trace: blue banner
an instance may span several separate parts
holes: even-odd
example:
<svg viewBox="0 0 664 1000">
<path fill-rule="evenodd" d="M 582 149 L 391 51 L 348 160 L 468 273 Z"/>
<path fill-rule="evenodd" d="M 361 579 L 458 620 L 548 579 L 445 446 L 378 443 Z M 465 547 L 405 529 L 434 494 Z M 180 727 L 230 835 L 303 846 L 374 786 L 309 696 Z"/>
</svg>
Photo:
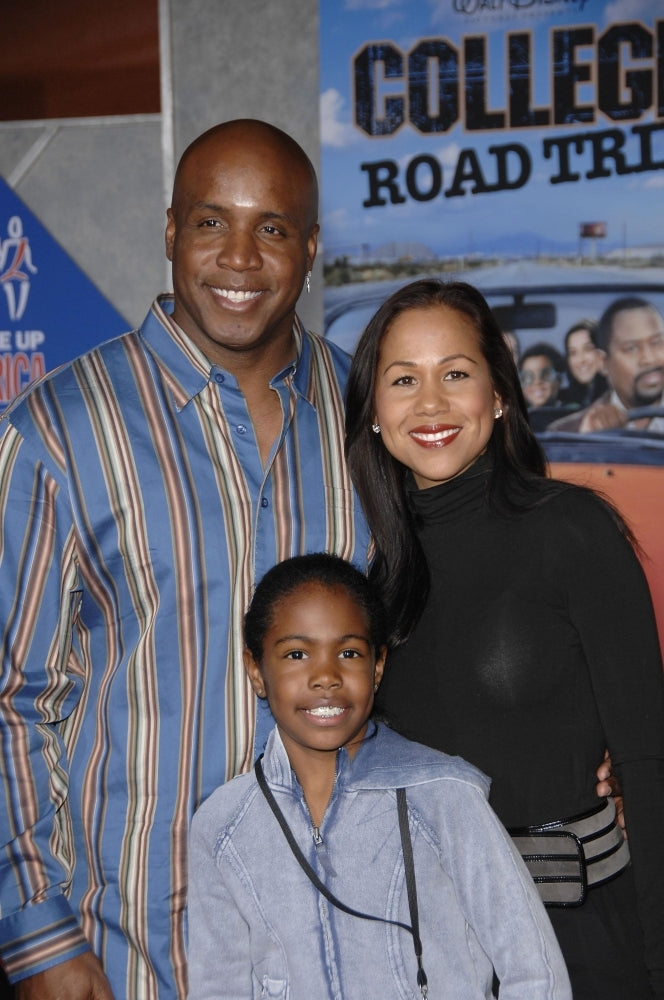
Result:
<svg viewBox="0 0 664 1000">
<path fill-rule="evenodd" d="M 99 343 L 128 329 L 128 324 L 1 177 L 0 180 L 0 326 L 0 411 L 34 379 Z"/>
</svg>

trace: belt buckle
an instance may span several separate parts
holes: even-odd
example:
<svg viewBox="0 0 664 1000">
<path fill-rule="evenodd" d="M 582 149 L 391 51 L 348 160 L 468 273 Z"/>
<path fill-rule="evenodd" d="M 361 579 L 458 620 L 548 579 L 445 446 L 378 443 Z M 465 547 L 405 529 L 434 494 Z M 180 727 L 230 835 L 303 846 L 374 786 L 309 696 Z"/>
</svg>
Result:
<svg viewBox="0 0 664 1000">
<path fill-rule="evenodd" d="M 582 905 L 585 900 L 588 886 L 585 855 L 582 842 L 572 831 L 560 830 L 533 831 L 512 837 L 523 859 L 545 905 L 551 907 L 574 907 Z"/>
</svg>

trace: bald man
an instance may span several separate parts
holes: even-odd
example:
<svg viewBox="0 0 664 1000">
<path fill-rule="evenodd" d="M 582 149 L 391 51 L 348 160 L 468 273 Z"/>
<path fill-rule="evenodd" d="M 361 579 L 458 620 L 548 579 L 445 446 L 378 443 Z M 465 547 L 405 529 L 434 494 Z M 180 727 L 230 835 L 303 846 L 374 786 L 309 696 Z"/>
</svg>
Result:
<svg viewBox="0 0 664 1000">
<path fill-rule="evenodd" d="M 174 295 L 159 296 L 141 327 L 93 350 L 29 389 L 4 418 L 0 440 L 0 616 L 4 629 L 0 698 L 2 855 L 0 873 L 0 957 L 19 1000 L 184 1000 L 187 989 L 185 930 L 187 835 L 192 812 L 218 784 L 251 766 L 272 723 L 262 702 L 258 705 L 242 668 L 241 623 L 254 584 L 273 563 L 299 553 L 326 549 L 366 567 L 368 536 L 343 458 L 343 396 L 349 360 L 340 350 L 304 330 L 294 309 L 316 254 L 318 194 L 314 169 L 301 148 L 285 133 L 261 121 L 237 120 L 214 127 L 194 141 L 179 161 L 166 230 L 166 252 L 173 265 Z"/>
</svg>

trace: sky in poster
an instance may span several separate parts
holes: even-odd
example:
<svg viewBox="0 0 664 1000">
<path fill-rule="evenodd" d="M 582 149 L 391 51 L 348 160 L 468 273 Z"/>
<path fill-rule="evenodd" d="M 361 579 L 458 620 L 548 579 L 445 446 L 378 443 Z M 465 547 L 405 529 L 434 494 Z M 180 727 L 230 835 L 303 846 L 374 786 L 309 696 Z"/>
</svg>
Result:
<svg viewBox="0 0 664 1000">
<path fill-rule="evenodd" d="M 597 107 L 596 42 L 610 25 L 638 21 L 653 37 L 652 57 L 625 62 L 625 69 L 650 70 L 654 82 L 657 48 L 655 26 L 659 0 L 398 0 L 320 0 L 321 37 L 322 228 L 326 261 L 342 254 L 372 256 L 385 245 L 418 243 L 436 256 L 474 253 L 531 256 L 541 253 L 574 254 L 579 248 L 579 224 L 590 220 L 607 223 L 602 250 L 662 246 L 661 207 L 664 203 L 664 122 L 650 105 L 636 120 L 615 123 L 598 111 L 593 122 L 469 132 L 462 118 L 445 132 L 424 135 L 407 120 L 393 135 L 368 137 L 354 122 L 353 57 L 369 42 L 388 42 L 406 56 L 420 40 L 443 37 L 459 49 L 467 36 L 486 37 L 486 111 L 506 111 L 508 90 L 505 37 L 508 32 L 529 32 L 532 39 L 532 108 L 552 108 L 552 32 L 565 27 L 592 26 L 595 44 L 577 49 L 577 59 L 589 65 L 590 79 L 576 88 L 577 103 Z M 542 155 L 546 139 L 566 140 L 578 133 L 604 132 L 618 128 L 624 133 L 623 155 L 632 172 L 618 175 L 608 158 L 609 176 L 590 179 L 585 175 L 593 169 L 592 144 L 586 141 L 580 151 L 571 150 L 569 163 L 578 180 L 552 184 L 550 179 L 558 173 L 558 154 Z M 512 190 L 472 192 L 472 180 L 465 181 L 456 195 L 447 197 L 464 150 L 470 150 L 488 188 L 496 184 L 496 157 L 489 149 L 516 143 L 526 149 L 530 172 L 526 183 Z M 405 200 L 399 204 L 364 206 L 369 197 L 369 174 L 360 164 L 391 160 L 398 165 L 397 182 Z M 420 201 L 408 194 L 404 181 L 409 163 L 419 156 L 434 158 L 441 166 L 441 188 L 436 197 Z M 649 166 L 646 170 L 639 138 L 631 129 L 648 124 L 660 126 L 650 133 Z M 404 79 L 383 81 L 379 98 L 406 92 Z M 425 162 L 414 176 L 421 192 L 432 189 L 432 175 Z M 515 178 L 521 168 L 513 153 L 507 156 L 508 169 Z"/>
</svg>

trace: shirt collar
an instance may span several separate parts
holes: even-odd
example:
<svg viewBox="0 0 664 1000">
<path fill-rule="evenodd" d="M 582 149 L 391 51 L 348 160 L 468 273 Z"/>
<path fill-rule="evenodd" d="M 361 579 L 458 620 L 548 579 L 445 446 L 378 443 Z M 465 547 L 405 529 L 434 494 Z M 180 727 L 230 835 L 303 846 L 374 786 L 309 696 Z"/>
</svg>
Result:
<svg viewBox="0 0 664 1000">
<path fill-rule="evenodd" d="M 174 307 L 173 294 L 165 294 L 156 298 L 140 331 L 142 336 L 171 389 L 177 406 L 181 409 L 208 385 L 214 365 L 172 318 Z M 295 316 L 293 330 L 296 348 L 295 357 L 271 379 L 270 385 L 274 387 L 292 377 L 294 390 L 314 406 L 313 389 L 309 376 L 311 348 L 307 334 L 297 316 Z"/>
<path fill-rule="evenodd" d="M 610 403 L 615 406 L 622 411 L 626 411 L 626 408 L 618 396 L 615 390 L 612 389 L 610 396 Z"/>
</svg>

